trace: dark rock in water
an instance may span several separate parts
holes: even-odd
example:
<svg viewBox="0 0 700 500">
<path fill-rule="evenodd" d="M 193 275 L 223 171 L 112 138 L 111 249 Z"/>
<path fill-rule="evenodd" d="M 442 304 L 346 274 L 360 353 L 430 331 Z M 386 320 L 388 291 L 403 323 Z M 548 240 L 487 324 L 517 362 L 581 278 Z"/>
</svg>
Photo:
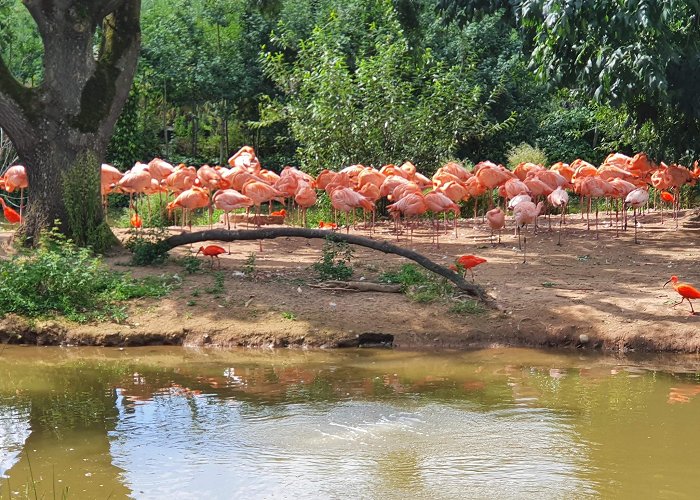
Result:
<svg viewBox="0 0 700 500">
<path fill-rule="evenodd" d="M 359 335 L 354 338 L 343 339 L 337 342 L 336 347 L 342 348 L 353 347 L 374 347 L 389 348 L 393 347 L 394 336 L 390 334 L 366 332 Z"/>
</svg>

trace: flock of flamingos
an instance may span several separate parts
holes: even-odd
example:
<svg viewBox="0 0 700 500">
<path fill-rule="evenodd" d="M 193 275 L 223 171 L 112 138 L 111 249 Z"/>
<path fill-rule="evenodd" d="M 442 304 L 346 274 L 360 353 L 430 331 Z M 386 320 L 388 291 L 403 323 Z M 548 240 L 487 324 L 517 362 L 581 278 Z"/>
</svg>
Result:
<svg viewBox="0 0 700 500">
<path fill-rule="evenodd" d="M 669 203 L 675 219 L 680 205 L 680 189 L 687 184 L 694 184 L 700 177 L 700 168 L 696 161 L 692 170 L 680 165 L 655 164 L 644 152 L 631 157 L 619 153 L 610 154 L 599 167 L 578 158 L 570 164 L 558 162 L 548 168 L 531 163 L 521 163 L 511 171 L 490 161 L 481 161 L 470 171 L 455 162 L 449 162 L 439 168 L 431 178 L 421 174 L 410 161 L 400 166 L 387 165 L 379 169 L 355 164 L 338 171 L 324 170 L 314 177 L 293 167 L 285 167 L 280 174 L 263 168 L 252 147 L 244 146 L 228 160 L 229 167 L 203 165 L 199 168 L 182 164 L 174 166 L 157 157 L 147 164 L 138 162 L 128 171 L 123 173 L 106 163 L 101 166 L 101 190 L 104 200 L 110 192 L 128 194 L 132 200 L 129 207 L 135 211 L 130 220 L 133 227 L 141 227 L 142 220 L 133 201 L 134 195 L 159 193 L 176 196 L 167 206 L 168 210 L 183 209 L 182 223 L 186 225 L 190 211 L 209 208 L 210 218 L 213 208 L 224 210 L 227 223 L 230 211 L 254 208 L 259 217 L 262 205 L 276 201 L 298 207 L 302 223 L 306 226 L 306 210 L 316 204 L 319 189 L 326 192 L 335 211 L 344 213 L 349 228 L 349 214 L 360 208 L 364 215 L 370 212 L 373 225 L 377 202 L 385 197 L 389 203 L 387 209 L 396 222 L 397 239 L 401 216 L 409 222 L 427 213 L 434 215 L 454 213 L 454 231 L 462 202 L 474 200 L 474 219 L 481 198 L 490 205 L 484 216 L 492 231 L 501 231 L 505 226 L 507 210 L 511 210 L 516 231 L 527 225 L 537 226 L 537 217 L 552 207 L 561 213 L 559 239 L 571 191 L 579 196 L 582 214 L 586 211 L 589 230 L 594 206 L 596 238 L 598 225 L 598 199 L 608 199 L 608 207 L 615 207 L 615 229 L 626 228 L 628 207 L 634 208 L 636 241 L 636 213 L 649 202 L 649 188 L 653 186 L 660 195 L 663 218 L 663 203 Z M 9 168 L 0 180 L 0 189 L 23 192 L 28 186 L 26 170 L 20 164 Z M 10 223 L 21 223 L 22 200 L 19 214 L 0 197 L 5 217 Z M 322 227 L 337 228 L 337 223 L 322 223 Z M 672 282 L 677 291 L 684 284 Z M 495 197 L 502 206 L 493 207 Z M 682 299 L 700 298 L 700 291 L 696 295 Z M 285 210 L 276 213 L 287 215 Z"/>
<path fill-rule="evenodd" d="M 623 217 L 629 207 L 639 209 L 649 201 L 649 188 L 653 186 L 663 201 L 669 203 L 675 215 L 679 207 L 680 191 L 685 184 L 694 184 L 700 176 L 700 168 L 696 162 L 694 170 L 678 165 L 654 164 L 644 152 L 631 157 L 618 153 L 610 154 L 598 168 L 579 158 L 570 164 L 559 162 L 548 168 L 531 163 L 520 163 L 512 171 L 488 161 L 479 162 L 471 171 L 454 162 L 445 163 L 430 179 L 419 172 L 410 161 L 400 166 L 386 165 L 380 169 L 355 164 L 338 171 L 324 170 L 314 177 L 293 167 L 285 167 L 280 174 L 263 169 L 252 147 L 244 146 L 228 160 L 230 167 L 202 165 L 199 169 L 182 164 L 174 166 L 157 157 L 147 164 L 138 162 L 124 174 L 107 163 L 101 166 L 101 192 L 104 197 L 111 193 L 122 193 L 130 196 L 161 193 L 176 196 L 167 206 L 170 211 L 177 208 L 183 209 L 183 223 L 188 220 L 187 214 L 195 209 L 216 208 L 228 213 L 234 210 L 255 207 L 258 215 L 263 204 L 289 201 L 301 211 L 302 223 L 306 225 L 305 211 L 317 203 L 317 190 L 326 191 L 334 209 L 347 215 L 358 209 L 374 215 L 377 201 L 385 197 L 390 203 L 386 208 L 395 219 L 415 219 L 426 213 L 436 214 L 460 213 L 460 203 L 474 200 L 475 217 L 480 198 L 485 196 L 490 208 L 485 215 L 491 230 L 500 231 L 505 227 L 506 214 L 500 206 L 493 208 L 494 190 L 503 201 L 503 208 L 512 211 L 516 228 L 536 223 L 537 217 L 550 207 L 559 209 L 563 219 L 569 202 L 569 190 L 579 195 L 582 211 L 588 214 L 589 226 L 593 200 L 606 199 L 615 204 L 618 224 L 624 226 L 619 217 L 620 201 Z M 15 164 L 0 179 L 0 189 L 23 191 L 29 184 L 25 167 Z M 0 197 L 6 219 L 12 223 L 19 223 L 21 216 Z M 132 225 L 141 226 L 142 220 L 136 211 L 131 218 Z"/>
</svg>

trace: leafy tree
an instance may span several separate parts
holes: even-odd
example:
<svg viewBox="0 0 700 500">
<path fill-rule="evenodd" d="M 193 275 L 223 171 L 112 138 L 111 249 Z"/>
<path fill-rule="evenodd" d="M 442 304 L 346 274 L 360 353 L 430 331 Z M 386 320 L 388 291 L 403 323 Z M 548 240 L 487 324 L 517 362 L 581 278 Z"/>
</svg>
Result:
<svg viewBox="0 0 700 500">
<path fill-rule="evenodd" d="M 634 0 L 623 2 L 611 0 L 440 0 L 437 7 L 447 19 L 454 19 L 463 24 L 498 8 L 506 8 L 523 32 L 532 55 L 532 66 L 540 78 L 558 87 L 583 89 L 600 102 L 616 105 L 629 119 L 626 125 L 639 135 L 632 140 L 642 140 L 642 136 L 656 135 L 657 141 L 649 145 L 652 153 L 670 155 L 674 158 L 691 157 L 697 150 L 695 143 L 700 130 L 700 88 L 697 83 L 700 77 L 700 2 L 696 0 Z"/>
<path fill-rule="evenodd" d="M 475 72 L 461 66 L 449 66 L 434 58 L 431 49 L 422 51 L 418 60 L 413 57 L 390 1 L 366 0 L 332 12 L 324 25 L 315 27 L 310 38 L 301 42 L 297 58 L 290 62 L 282 51 L 265 54 L 264 65 L 266 72 L 285 94 L 283 99 L 268 102 L 263 118 L 273 116 L 287 121 L 299 145 L 298 154 L 302 162 L 313 171 L 361 162 L 377 165 L 402 162 L 409 159 L 419 164 L 424 171 L 434 170 L 441 159 L 454 156 L 460 147 L 470 141 L 488 137 L 513 123 L 511 115 L 501 121 L 490 119 L 488 113 L 494 92 L 482 88 L 475 80 Z"/>
</svg>

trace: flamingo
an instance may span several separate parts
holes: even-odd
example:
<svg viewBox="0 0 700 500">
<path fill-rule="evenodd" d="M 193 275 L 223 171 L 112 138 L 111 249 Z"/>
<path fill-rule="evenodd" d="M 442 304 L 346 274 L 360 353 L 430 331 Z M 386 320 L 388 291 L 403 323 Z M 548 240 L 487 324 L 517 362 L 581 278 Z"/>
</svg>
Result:
<svg viewBox="0 0 700 500">
<path fill-rule="evenodd" d="M 264 203 L 271 203 L 274 199 L 284 204 L 284 194 L 273 187 L 272 186 L 261 181 L 253 180 L 248 180 L 243 186 L 241 192 L 252 200 L 256 208 L 256 227 L 260 227 L 260 223 L 261 205 Z M 262 240 L 259 240 L 259 248 L 262 253 Z"/>
<path fill-rule="evenodd" d="M 116 183 L 116 190 L 125 193 L 129 193 L 130 205 L 130 209 L 135 209 L 133 200 L 134 194 L 144 193 L 146 189 L 150 188 L 152 178 L 148 170 L 147 165 L 137 162 L 134 166 L 121 177 Z"/>
<path fill-rule="evenodd" d="M 392 204 L 387 206 L 387 208 L 394 217 L 399 218 L 402 213 L 406 219 L 419 216 L 426 212 L 428 208 L 423 195 L 418 193 L 411 193 L 400 200 Z M 410 229 L 410 241 L 412 241 L 413 228 L 411 224 Z M 399 236 L 397 226 L 397 241 Z"/>
<path fill-rule="evenodd" d="M 112 191 L 112 187 L 123 177 L 123 173 L 111 165 L 107 164 L 101 164 L 101 193 L 103 200 L 103 207 L 107 210 L 108 198 L 108 194 Z"/>
<path fill-rule="evenodd" d="M 486 212 L 486 219 L 488 224 L 491 229 L 491 240 L 493 240 L 493 235 L 494 231 L 498 231 L 498 244 L 502 243 L 501 242 L 501 232 L 505 225 L 505 214 L 499 206 L 493 209 Z"/>
<path fill-rule="evenodd" d="M 516 223 L 516 228 L 519 240 L 519 247 L 523 248 L 524 258 L 523 263 L 526 263 L 526 245 L 527 239 L 524 237 L 524 243 L 521 247 L 520 240 L 520 233 L 521 227 L 531 224 L 536 224 L 537 217 L 540 215 L 544 206 L 544 202 L 540 202 L 536 205 L 530 201 L 523 201 L 515 206 L 513 210 Z"/>
<path fill-rule="evenodd" d="M 609 183 L 596 175 L 591 175 L 589 176 L 584 176 L 578 185 L 580 194 L 585 197 L 588 197 L 587 226 L 588 230 L 590 230 L 590 214 L 592 202 L 592 198 L 598 198 L 603 197 L 607 194 L 612 192 L 612 189 Z M 598 239 L 598 203 L 596 203 L 595 232 L 595 238 Z"/>
<path fill-rule="evenodd" d="M 623 207 L 626 211 L 626 205 L 633 206 L 635 232 L 634 230 L 634 242 L 638 244 L 637 235 L 637 209 L 641 207 L 648 202 L 649 196 L 648 192 L 642 188 L 637 188 L 629 193 L 625 199 Z"/>
<path fill-rule="evenodd" d="M 315 191 L 308 182 L 300 182 L 294 195 L 294 202 L 300 207 L 302 216 L 302 224 L 305 228 L 307 225 L 307 219 L 306 215 L 307 209 L 315 204 L 317 200 L 317 195 Z"/>
<path fill-rule="evenodd" d="M 338 187 L 331 192 L 331 203 L 335 210 L 346 213 L 346 230 L 349 234 L 349 227 L 348 214 L 358 208 L 362 208 L 369 211 L 374 211 L 375 205 L 362 195 L 347 187 Z"/>
<path fill-rule="evenodd" d="M 200 187 L 195 186 L 183 191 L 177 196 L 175 200 L 167 205 L 168 212 L 171 212 L 174 208 L 179 207 L 183 209 L 183 212 L 209 206 L 209 196 L 207 190 Z M 189 222 L 189 227 L 191 231 L 191 216 Z M 183 221 L 187 219 L 183 214 Z"/>
<path fill-rule="evenodd" d="M 549 203 L 553 206 L 558 208 L 561 210 L 561 214 L 559 226 L 558 242 L 557 245 L 561 247 L 561 230 L 565 215 L 566 209 L 568 205 L 569 198 L 568 194 L 565 190 L 559 187 L 553 191 L 549 194 L 547 198 Z"/>
<path fill-rule="evenodd" d="M 424 196 L 424 201 L 427 207 L 427 209 L 437 216 L 440 212 L 444 213 L 445 221 L 445 229 L 447 233 L 447 216 L 448 212 L 454 212 L 454 222 L 455 238 L 457 235 L 457 219 L 459 212 L 459 206 L 444 194 L 438 191 L 431 191 Z M 435 224 L 435 239 L 436 247 L 439 246 L 438 238 L 439 230 L 438 224 Z"/>
<path fill-rule="evenodd" d="M 21 165 L 14 165 L 7 169 L 4 176 L 4 189 L 11 193 L 16 189 L 20 189 L 20 199 L 19 214 L 22 215 L 23 209 L 23 190 L 29 187 L 29 181 L 25 167 Z"/>
<path fill-rule="evenodd" d="M 223 189 L 216 192 L 212 199 L 214 206 L 218 209 L 224 210 L 227 224 L 227 229 L 230 230 L 230 219 L 229 217 L 230 211 L 241 208 L 245 208 L 247 209 L 253 205 L 253 200 L 233 189 Z"/>
</svg>

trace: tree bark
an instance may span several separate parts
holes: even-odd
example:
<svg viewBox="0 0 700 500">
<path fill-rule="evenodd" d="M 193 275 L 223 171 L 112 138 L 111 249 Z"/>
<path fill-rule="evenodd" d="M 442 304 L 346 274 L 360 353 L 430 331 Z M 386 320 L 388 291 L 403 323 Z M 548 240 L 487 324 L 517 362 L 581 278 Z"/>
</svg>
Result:
<svg viewBox="0 0 700 500">
<path fill-rule="evenodd" d="M 300 237 L 310 239 L 316 238 L 348 243 L 374 249 L 382 252 L 395 254 L 414 261 L 426 269 L 443 277 L 454 283 L 461 290 L 484 301 L 489 301 L 483 289 L 477 285 L 468 283 L 463 277 L 449 269 L 434 262 L 420 253 L 394 245 L 386 241 L 369 239 L 361 236 L 330 232 L 326 230 L 284 227 L 252 230 L 230 230 L 218 229 L 187 233 L 172 236 L 163 241 L 167 250 L 183 245 L 211 240 L 220 241 L 227 241 L 273 239 L 283 237 Z"/>
<path fill-rule="evenodd" d="M 82 153 L 92 153 L 97 160 L 94 167 L 98 170 L 114 127 L 128 95 L 136 67 L 140 45 L 140 0 L 22 0 L 35 21 L 44 44 L 44 81 L 36 87 L 28 88 L 17 81 L 0 57 L 0 127 L 5 129 L 15 146 L 21 163 L 25 165 L 29 179 L 29 203 L 24 222 L 24 234 L 34 240 L 41 230 L 57 219 L 65 223 L 66 211 L 62 194 L 62 176 Z M 98 25 L 102 25 L 102 39 L 96 58 L 94 40 Z M 95 190 L 95 196 L 99 198 L 99 190 Z"/>
</svg>

